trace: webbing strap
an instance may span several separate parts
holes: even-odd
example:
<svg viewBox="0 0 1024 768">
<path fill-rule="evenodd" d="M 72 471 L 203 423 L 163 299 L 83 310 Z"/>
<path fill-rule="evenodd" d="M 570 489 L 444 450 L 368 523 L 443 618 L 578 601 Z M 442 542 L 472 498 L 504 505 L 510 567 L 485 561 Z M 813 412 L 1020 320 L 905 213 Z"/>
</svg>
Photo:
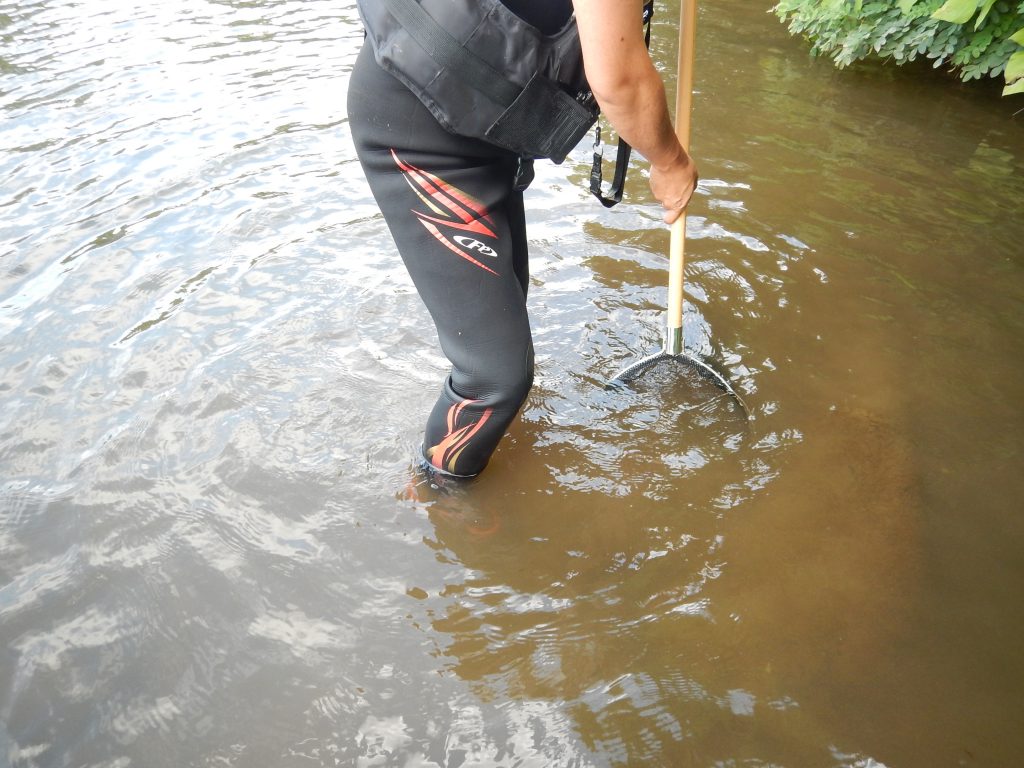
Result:
<svg viewBox="0 0 1024 768">
<path fill-rule="evenodd" d="M 616 156 L 614 176 L 609 191 L 609 195 L 605 195 L 602 189 L 603 181 L 603 157 L 601 139 L 601 127 L 599 122 L 595 130 L 595 145 L 591 175 L 590 191 L 606 208 L 610 208 L 621 202 L 623 196 L 625 180 L 632 148 L 627 142 L 619 138 Z M 645 45 L 649 50 L 651 34 L 651 22 L 654 10 L 654 0 L 648 0 L 643 9 L 643 23 L 645 27 Z"/>
<path fill-rule="evenodd" d="M 492 101 L 506 108 L 514 102 L 522 90 L 483 60 L 471 53 L 449 33 L 415 0 L 382 0 L 387 9 L 401 25 L 406 32 L 425 50 L 436 63 L 458 73 L 459 77 Z"/>
</svg>

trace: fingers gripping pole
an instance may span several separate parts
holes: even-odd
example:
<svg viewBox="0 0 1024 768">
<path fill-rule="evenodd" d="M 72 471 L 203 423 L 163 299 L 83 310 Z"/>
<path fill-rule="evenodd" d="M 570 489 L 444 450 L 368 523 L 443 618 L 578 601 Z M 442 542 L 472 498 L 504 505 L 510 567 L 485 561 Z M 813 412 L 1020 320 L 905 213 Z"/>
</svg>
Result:
<svg viewBox="0 0 1024 768">
<path fill-rule="evenodd" d="M 682 0 L 679 31 L 678 72 L 675 119 L 676 133 L 684 149 L 689 150 L 690 126 L 693 80 L 693 66 L 697 12 L 696 0 Z M 677 355 L 682 352 L 683 335 L 682 329 L 684 283 L 683 279 L 685 262 L 685 229 L 686 215 L 685 210 L 671 226 L 670 238 L 669 294 L 667 318 L 666 352 Z"/>
</svg>

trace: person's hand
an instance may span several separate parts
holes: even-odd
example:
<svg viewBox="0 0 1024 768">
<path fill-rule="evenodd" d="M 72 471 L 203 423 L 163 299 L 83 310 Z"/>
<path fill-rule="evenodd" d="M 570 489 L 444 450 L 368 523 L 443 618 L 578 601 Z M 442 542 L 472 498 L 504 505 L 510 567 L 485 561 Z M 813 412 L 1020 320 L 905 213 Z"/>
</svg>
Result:
<svg viewBox="0 0 1024 768">
<path fill-rule="evenodd" d="M 686 153 L 680 150 L 680 156 L 674 161 L 666 165 L 658 165 L 652 164 L 650 174 L 650 184 L 652 192 L 665 209 L 663 219 L 668 224 L 672 224 L 682 213 L 688 204 L 697 186 L 698 176 L 696 165 Z"/>
</svg>

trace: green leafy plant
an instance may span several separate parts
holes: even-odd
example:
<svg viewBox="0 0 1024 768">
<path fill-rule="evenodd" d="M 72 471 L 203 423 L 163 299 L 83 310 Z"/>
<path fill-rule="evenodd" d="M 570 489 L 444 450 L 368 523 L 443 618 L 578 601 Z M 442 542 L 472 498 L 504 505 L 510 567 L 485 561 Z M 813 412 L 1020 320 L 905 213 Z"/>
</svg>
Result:
<svg viewBox="0 0 1024 768">
<path fill-rule="evenodd" d="M 773 10 L 794 32 L 811 40 L 813 53 L 830 56 L 840 68 L 872 56 L 893 60 L 901 64 L 922 56 L 934 61 L 934 66 L 952 69 L 965 81 L 986 77 L 1005 76 L 1004 96 L 1024 92 L 1024 2 L 1001 0 L 780 0 Z"/>
</svg>

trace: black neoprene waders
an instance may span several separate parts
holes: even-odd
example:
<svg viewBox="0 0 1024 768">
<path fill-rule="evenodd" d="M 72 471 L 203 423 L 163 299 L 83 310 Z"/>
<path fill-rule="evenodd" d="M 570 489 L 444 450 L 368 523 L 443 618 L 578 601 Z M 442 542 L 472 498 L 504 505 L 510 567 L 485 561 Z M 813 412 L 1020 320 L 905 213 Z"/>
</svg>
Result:
<svg viewBox="0 0 1024 768">
<path fill-rule="evenodd" d="M 427 420 L 423 448 L 425 459 L 438 470 L 457 475 L 475 475 L 483 469 L 526 397 L 533 381 L 533 347 L 526 307 L 528 280 L 527 245 L 522 191 L 516 190 L 517 156 L 485 142 L 448 133 L 404 85 L 378 66 L 368 45 L 363 46 L 351 77 L 348 98 L 348 113 L 356 150 L 370 186 L 413 281 L 436 326 L 441 348 L 453 367 Z"/>
</svg>

